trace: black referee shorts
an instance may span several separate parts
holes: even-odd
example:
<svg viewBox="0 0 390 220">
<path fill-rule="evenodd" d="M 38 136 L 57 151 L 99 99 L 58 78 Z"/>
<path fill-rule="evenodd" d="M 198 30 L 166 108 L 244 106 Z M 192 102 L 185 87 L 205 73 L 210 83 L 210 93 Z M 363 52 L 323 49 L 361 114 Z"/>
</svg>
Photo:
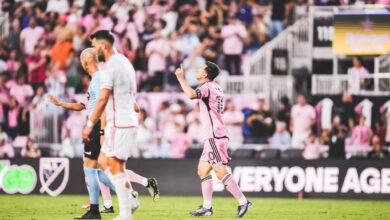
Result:
<svg viewBox="0 0 390 220">
<path fill-rule="evenodd" d="M 89 136 L 89 141 L 85 143 L 84 144 L 84 156 L 88 158 L 93 160 L 97 160 L 100 153 L 101 146 L 100 141 L 100 125 L 100 119 L 94 126 L 92 131 L 90 135 Z"/>
</svg>

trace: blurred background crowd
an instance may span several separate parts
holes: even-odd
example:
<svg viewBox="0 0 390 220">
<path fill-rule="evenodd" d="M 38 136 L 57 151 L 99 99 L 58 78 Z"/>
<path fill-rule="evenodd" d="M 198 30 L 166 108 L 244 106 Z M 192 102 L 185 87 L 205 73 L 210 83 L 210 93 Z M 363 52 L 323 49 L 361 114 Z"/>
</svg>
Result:
<svg viewBox="0 0 390 220">
<path fill-rule="evenodd" d="M 50 105 L 47 100 L 47 94 L 53 95 L 64 101 L 85 102 L 85 95 L 90 79 L 80 66 L 79 55 L 82 50 L 90 45 L 88 36 L 98 29 L 112 30 L 116 38 L 115 47 L 131 61 L 137 73 L 138 91 L 154 95 L 179 92 L 178 82 L 172 72 L 183 62 L 186 78 L 191 86 L 197 87 L 196 72 L 207 60 L 217 63 L 224 70 L 223 74 L 242 75 L 242 64 L 245 59 L 275 37 L 298 18 L 305 16 L 310 5 L 339 5 L 375 3 L 389 4 L 388 0 L 366 1 L 340 0 L 190 0 L 186 1 L 164 0 L 44 0 L 27 1 L 1 0 L 2 16 L 7 16 L 9 23 L 8 34 L 0 36 L 0 157 L 39 157 L 43 154 L 73 157 L 82 157 L 81 133 L 85 120 L 85 112 L 67 112 Z M 277 111 L 271 111 L 265 98 L 259 93 L 249 105 L 242 105 L 231 99 L 226 100 L 224 119 L 229 132 L 232 151 L 244 146 L 262 145 L 282 151 L 292 147 L 303 150 L 303 158 L 314 159 L 323 157 L 345 158 L 347 146 L 368 148 L 366 155 L 373 158 L 387 158 L 389 153 L 381 147 L 390 144 L 389 110 L 390 104 L 384 104 L 382 108 L 367 115 L 362 105 L 352 105 L 352 95 L 344 94 L 340 105 L 329 106 L 326 101 L 313 103 L 305 94 L 298 95 L 296 101 L 283 98 Z M 202 139 L 199 130 L 198 106 L 181 98 L 166 100 L 158 105 L 158 111 L 152 113 L 147 105 L 142 105 L 136 148 L 132 153 L 134 157 L 157 158 L 185 158 L 190 149 L 201 147 Z M 359 74 L 365 71 L 357 57 L 351 70 Z M 50 146 L 44 141 L 38 141 L 57 128 Z M 331 114 L 330 125 L 320 123 L 325 111 Z M 46 123 L 54 118 L 56 123 Z M 372 121 L 372 115 L 380 115 Z"/>
</svg>

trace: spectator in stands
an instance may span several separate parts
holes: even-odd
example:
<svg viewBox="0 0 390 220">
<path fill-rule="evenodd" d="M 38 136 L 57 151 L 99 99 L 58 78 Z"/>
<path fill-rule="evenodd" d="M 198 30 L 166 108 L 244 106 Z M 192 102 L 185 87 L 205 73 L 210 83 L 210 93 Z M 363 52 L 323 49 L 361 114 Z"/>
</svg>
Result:
<svg viewBox="0 0 390 220">
<path fill-rule="evenodd" d="M 69 55 L 69 56 L 66 61 L 67 70 L 66 68 L 67 84 L 70 88 L 71 87 L 75 88 L 77 84 L 79 81 L 79 68 L 81 64 L 79 59 L 78 56 L 78 55 L 74 49 L 71 49 Z"/>
<path fill-rule="evenodd" d="M 136 141 L 136 147 L 132 149 L 132 156 L 136 158 L 142 157 L 146 156 L 143 154 L 148 150 L 149 146 L 153 139 L 152 135 L 153 131 L 153 121 L 148 115 L 145 109 L 141 109 L 140 111 L 139 118 L 139 125 L 137 130 Z"/>
<path fill-rule="evenodd" d="M 303 154 L 303 158 L 307 160 L 320 159 L 321 157 L 321 146 L 315 134 L 313 133 L 311 133 L 306 141 L 305 141 Z"/>
<path fill-rule="evenodd" d="M 23 148 L 21 152 L 21 156 L 27 158 L 37 158 L 41 157 L 41 151 L 31 138 L 28 138 L 26 144 L 25 148 Z"/>
<path fill-rule="evenodd" d="M 170 158 L 171 156 L 171 148 L 170 144 L 166 141 L 163 140 L 160 133 L 155 133 L 153 143 L 151 144 L 147 153 L 147 158 Z"/>
<path fill-rule="evenodd" d="M 73 29 L 67 25 L 67 15 L 63 14 L 61 14 L 58 19 L 58 25 L 54 28 L 54 32 L 53 32 L 55 39 L 56 42 L 63 41 L 63 40 L 68 41 L 72 40 L 73 38 Z"/>
<path fill-rule="evenodd" d="M 359 118 L 359 124 L 355 126 L 352 132 L 352 138 L 351 136 L 352 142 L 352 146 L 363 147 L 368 147 L 370 144 L 370 140 L 373 134 L 372 130 L 369 126 L 365 125 L 365 120 L 366 120 L 365 116 L 361 115 Z"/>
<path fill-rule="evenodd" d="M 251 43 L 251 50 L 255 51 L 258 49 L 267 42 L 268 38 L 269 28 L 269 19 L 266 15 L 259 13 L 254 17 L 254 18 L 253 22 L 250 28 L 251 38 L 252 36 Z"/>
<path fill-rule="evenodd" d="M 167 76 L 167 83 L 165 86 L 164 90 L 167 91 L 177 91 L 179 87 L 179 82 L 178 82 L 176 77 L 172 74 L 178 66 L 180 66 L 183 60 L 181 59 L 181 55 L 179 51 L 174 50 L 170 52 L 168 57 L 167 60 L 167 64 L 166 71 L 165 75 Z"/>
<path fill-rule="evenodd" d="M 12 158 L 16 155 L 15 154 L 13 147 L 8 143 L 8 136 L 6 132 L 5 133 L 4 125 L 2 124 L 0 124 L 0 158 L 5 158 L 3 157 Z"/>
<path fill-rule="evenodd" d="M 276 124 L 276 128 L 275 132 L 271 138 L 270 140 L 270 144 L 277 146 L 282 146 L 280 147 L 286 148 L 290 147 L 291 143 L 291 136 L 289 132 L 287 131 L 286 127 L 286 123 L 283 121 L 277 121 Z"/>
<path fill-rule="evenodd" d="M 388 150 L 383 149 L 380 139 L 378 136 L 374 135 L 372 139 L 373 149 L 373 150 L 368 153 L 368 158 L 373 159 L 387 159 L 389 158 L 389 154 Z"/>
<path fill-rule="evenodd" d="M 290 102 L 288 98 L 288 97 L 285 96 L 280 99 L 280 102 L 282 106 L 278 113 L 277 114 L 277 120 L 280 121 L 284 122 L 286 125 L 288 129 L 290 126 L 291 108 Z"/>
<path fill-rule="evenodd" d="M 24 72 L 24 66 L 25 68 L 24 62 L 22 62 L 21 58 L 18 54 L 18 52 L 15 48 L 14 50 L 11 50 L 10 55 L 6 63 L 8 72 L 11 74 L 12 78 L 15 78 L 18 73 Z"/>
<path fill-rule="evenodd" d="M 233 16 L 228 17 L 228 24 L 222 27 L 221 34 L 222 38 L 224 39 L 223 44 L 223 53 L 225 57 L 225 64 L 226 68 L 230 75 L 241 75 L 241 57 L 244 51 L 244 44 L 247 38 L 247 32 L 245 26 Z"/>
<path fill-rule="evenodd" d="M 35 92 L 39 86 L 45 85 L 44 84 L 46 77 L 46 66 L 48 63 L 48 58 L 42 54 L 42 47 L 43 46 L 38 43 L 35 47 L 35 48 L 32 54 L 26 58 L 26 62 L 28 69 L 28 77 L 29 85 L 30 83 L 33 88 Z"/>
<path fill-rule="evenodd" d="M 62 140 L 69 139 L 70 139 L 70 142 L 74 149 L 74 155 L 79 158 L 82 157 L 83 153 L 82 142 L 82 130 L 85 125 L 85 117 L 86 117 L 85 113 L 77 111 L 75 111 L 70 113 L 70 115 L 66 120 L 63 125 L 62 136 Z"/>
<path fill-rule="evenodd" d="M 167 41 L 158 33 L 157 33 L 154 39 L 150 41 L 147 45 L 145 50 L 146 58 L 148 58 L 148 72 L 152 79 L 153 88 L 151 89 L 154 91 L 161 91 L 163 86 L 165 74 L 164 73 L 166 66 L 166 58 L 168 54 L 169 50 Z M 158 26 L 157 31 L 161 31 L 164 27 L 165 23 L 160 21 Z"/>
<path fill-rule="evenodd" d="M 271 23 L 269 29 L 269 38 L 272 39 L 277 36 L 280 32 L 282 32 L 287 25 L 291 24 L 291 20 L 293 13 L 294 4 L 293 1 L 289 0 L 272 0 L 271 2 L 272 12 L 271 19 Z"/>
<path fill-rule="evenodd" d="M 191 142 L 190 138 L 188 136 L 184 131 L 183 126 L 180 122 L 176 122 L 174 123 L 176 131 L 176 137 L 170 140 L 171 144 L 171 158 L 176 159 L 181 159 L 185 157 L 185 152 L 189 149 Z"/>
<path fill-rule="evenodd" d="M 41 28 L 43 27 L 37 26 L 36 19 L 34 18 L 30 18 L 29 23 L 29 27 L 26 28 L 21 31 L 20 38 L 21 42 L 21 47 L 20 47 L 24 53 L 25 54 L 32 54 L 36 45 L 43 34 L 45 29 Z"/>
<path fill-rule="evenodd" d="M 242 131 L 242 125 L 244 121 L 244 117 L 242 113 L 238 110 L 237 110 L 235 105 L 233 101 L 231 100 L 227 100 L 225 106 L 225 110 L 223 115 L 223 119 L 227 129 L 229 136 L 229 148 L 233 148 L 233 149 L 237 148 L 241 146 L 243 142 Z"/>
<path fill-rule="evenodd" d="M 8 108 L 7 127 L 7 131 L 10 138 L 11 136 L 11 139 L 15 139 L 15 138 L 18 134 L 18 120 L 21 108 L 17 101 L 15 97 L 11 96 L 8 103 Z"/>
<path fill-rule="evenodd" d="M 16 50 L 19 51 L 20 49 L 20 37 L 21 29 L 20 22 L 18 19 L 14 19 L 13 21 L 12 19 L 10 30 L 6 39 L 7 47 L 12 50 Z"/>
<path fill-rule="evenodd" d="M 366 79 L 362 78 L 359 77 L 369 76 L 369 73 L 367 69 L 362 65 L 362 61 L 361 57 L 357 56 L 354 56 L 352 62 L 352 67 L 348 69 L 348 74 L 356 78 L 360 79 L 360 85 L 361 89 L 367 89 L 372 82 L 370 79 Z"/>
<path fill-rule="evenodd" d="M 380 112 L 383 116 L 385 118 L 386 126 L 385 144 L 388 146 L 390 146 L 390 101 L 386 101 L 380 108 Z"/>
<path fill-rule="evenodd" d="M 304 142 L 308 137 L 311 132 L 312 127 L 315 123 L 316 115 L 314 107 L 307 103 L 307 97 L 303 94 L 298 94 L 298 103 L 293 106 L 291 110 L 290 129 L 292 133 L 292 146 L 298 148 L 303 147 Z"/>
<path fill-rule="evenodd" d="M 187 133 L 190 139 L 192 144 L 199 144 L 203 143 L 203 136 L 202 138 L 200 134 L 199 136 L 199 130 L 201 129 L 201 125 L 199 112 L 200 112 L 199 106 L 200 105 L 196 104 L 193 111 L 189 112 L 186 118 L 187 126 Z"/>
<path fill-rule="evenodd" d="M 332 129 L 330 133 L 329 145 L 328 158 L 331 159 L 345 159 L 345 141 L 347 134 L 347 129 L 344 125 L 340 123 L 340 119 L 336 119 L 338 118 L 336 116 L 333 120 L 332 125 Z"/>
<path fill-rule="evenodd" d="M 169 115 L 167 115 L 167 118 L 165 118 L 164 126 L 161 131 L 163 135 L 163 139 L 170 141 L 172 141 L 184 130 L 185 124 L 185 119 L 183 114 L 181 114 L 181 110 L 182 110 L 179 104 L 172 104 L 169 108 Z"/>
<path fill-rule="evenodd" d="M 26 83 L 26 78 L 24 74 L 19 74 L 16 79 L 16 84 L 13 85 L 10 89 L 9 94 L 15 98 L 18 103 L 19 107 L 23 108 L 24 107 L 28 104 L 29 100 L 34 94 L 34 92 L 32 88 L 29 84 Z"/>
<path fill-rule="evenodd" d="M 251 134 L 251 137 L 246 139 L 245 142 L 249 144 L 255 144 L 253 143 L 263 144 L 267 144 L 268 142 L 268 138 L 269 138 L 272 131 L 272 126 L 273 120 L 271 116 L 271 113 L 267 110 L 266 109 L 265 98 L 261 96 L 258 100 L 258 108 L 257 110 L 253 110 L 249 113 L 245 119 L 245 121 L 250 130 Z"/>
<path fill-rule="evenodd" d="M 336 104 L 334 107 L 333 112 L 334 115 L 339 116 L 341 122 L 348 130 L 350 132 L 353 130 L 355 117 L 353 99 L 352 95 L 346 92 L 344 92 L 342 96 L 342 99 L 340 104 Z"/>
<path fill-rule="evenodd" d="M 66 62 L 73 47 L 73 45 L 72 41 L 68 40 L 66 35 L 59 35 L 59 36 L 56 42 L 53 46 L 51 50 L 51 58 L 52 62 L 57 63 L 58 63 L 60 68 L 63 70 L 67 69 L 66 68 Z"/>
<path fill-rule="evenodd" d="M 375 131 L 374 135 L 379 137 L 382 146 L 385 145 L 386 133 L 386 125 L 382 116 L 380 116 L 375 123 Z"/>
</svg>

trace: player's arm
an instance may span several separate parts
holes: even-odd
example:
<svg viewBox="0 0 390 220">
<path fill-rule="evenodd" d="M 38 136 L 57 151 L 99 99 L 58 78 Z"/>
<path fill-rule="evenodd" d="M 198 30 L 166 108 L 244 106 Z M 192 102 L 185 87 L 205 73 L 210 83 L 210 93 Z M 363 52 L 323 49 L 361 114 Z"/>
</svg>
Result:
<svg viewBox="0 0 390 220">
<path fill-rule="evenodd" d="M 93 124 L 95 124 L 102 115 L 104 111 L 106 105 L 108 101 L 109 97 L 111 93 L 111 90 L 106 88 L 102 88 L 100 92 L 99 99 L 98 99 L 94 110 L 89 120 Z"/>
<path fill-rule="evenodd" d="M 85 105 L 81 103 L 67 103 L 59 101 L 57 98 L 51 95 L 50 94 L 48 98 L 49 102 L 50 102 L 55 105 L 66 109 L 68 110 L 77 111 L 81 111 L 85 109 Z"/>
<path fill-rule="evenodd" d="M 176 70 L 175 73 L 176 76 L 180 84 L 180 85 L 184 92 L 187 97 L 191 99 L 196 99 L 197 97 L 196 91 L 188 85 L 188 84 L 185 79 L 184 74 L 184 70 L 182 64 L 181 67 Z"/>
</svg>

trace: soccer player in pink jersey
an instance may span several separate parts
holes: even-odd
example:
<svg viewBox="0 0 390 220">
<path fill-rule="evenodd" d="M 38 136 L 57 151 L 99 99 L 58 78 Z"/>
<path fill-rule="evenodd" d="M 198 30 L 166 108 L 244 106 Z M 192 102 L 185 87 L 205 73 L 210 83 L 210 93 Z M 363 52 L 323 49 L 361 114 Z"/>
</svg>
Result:
<svg viewBox="0 0 390 220">
<path fill-rule="evenodd" d="M 195 210 L 189 213 L 194 216 L 209 216 L 213 214 L 211 198 L 213 191 L 212 178 L 210 173 L 213 169 L 218 178 L 223 182 L 227 189 L 235 198 L 239 202 L 237 218 L 240 218 L 244 216 L 252 203 L 248 201 L 241 191 L 237 183 L 234 179 L 232 175 L 228 173 L 227 165 L 231 158 L 229 156 L 227 152 L 229 139 L 227 133 L 222 117 L 224 106 L 224 95 L 222 90 L 218 84 L 213 81 L 220 72 L 219 67 L 214 63 L 207 61 L 205 65 L 198 70 L 197 79 L 203 84 L 195 90 L 189 86 L 184 77 L 184 71 L 182 66 L 174 72 L 186 96 L 192 99 L 199 99 L 201 123 L 204 136 L 204 148 L 198 166 L 198 174 L 201 180 L 201 185 L 204 202 L 202 206 Z"/>
</svg>

